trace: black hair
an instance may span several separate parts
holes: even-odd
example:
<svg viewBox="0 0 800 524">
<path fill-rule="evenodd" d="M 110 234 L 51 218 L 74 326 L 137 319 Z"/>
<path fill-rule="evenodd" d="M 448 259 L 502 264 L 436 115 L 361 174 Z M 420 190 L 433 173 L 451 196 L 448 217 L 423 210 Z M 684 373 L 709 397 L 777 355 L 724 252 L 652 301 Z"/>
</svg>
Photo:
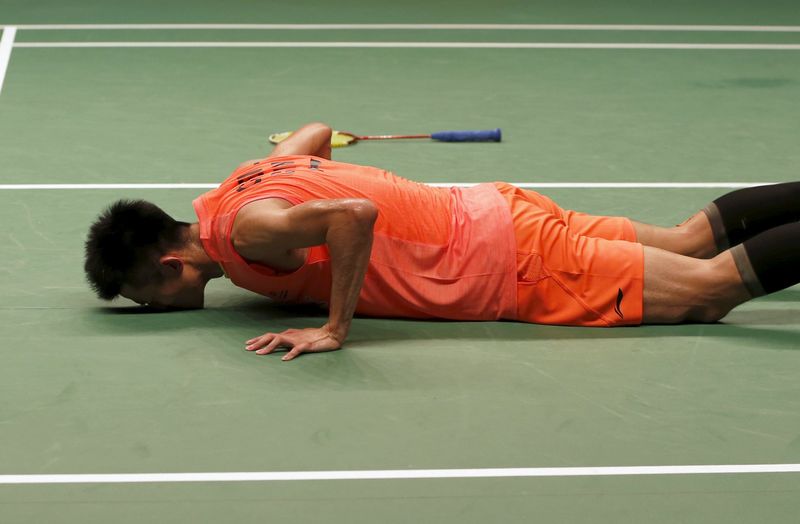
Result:
<svg viewBox="0 0 800 524">
<path fill-rule="evenodd" d="M 157 206 L 149 202 L 141 200 L 119 200 L 108 207 L 91 226 L 85 245 L 85 262 L 84 267 L 89 284 L 99 297 L 105 300 L 111 300 L 119 295 L 121 288 L 124 284 L 139 285 L 158 276 L 157 258 L 166 250 L 181 245 L 185 240 L 185 232 L 190 224 L 177 221 Z"/>
</svg>

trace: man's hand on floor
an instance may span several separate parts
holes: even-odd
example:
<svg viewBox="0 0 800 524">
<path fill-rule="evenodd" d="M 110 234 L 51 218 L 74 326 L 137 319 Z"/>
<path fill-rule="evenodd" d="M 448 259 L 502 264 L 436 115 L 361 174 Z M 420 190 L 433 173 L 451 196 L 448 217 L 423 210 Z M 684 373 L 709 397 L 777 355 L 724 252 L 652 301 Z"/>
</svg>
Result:
<svg viewBox="0 0 800 524">
<path fill-rule="evenodd" d="M 261 336 L 246 341 L 246 351 L 254 351 L 260 355 L 270 354 L 279 348 L 289 348 L 288 353 L 282 357 L 282 361 L 288 361 L 303 353 L 325 352 L 341 348 L 343 340 L 339 340 L 326 323 L 322 328 L 290 329 L 280 333 L 267 333 Z"/>
</svg>

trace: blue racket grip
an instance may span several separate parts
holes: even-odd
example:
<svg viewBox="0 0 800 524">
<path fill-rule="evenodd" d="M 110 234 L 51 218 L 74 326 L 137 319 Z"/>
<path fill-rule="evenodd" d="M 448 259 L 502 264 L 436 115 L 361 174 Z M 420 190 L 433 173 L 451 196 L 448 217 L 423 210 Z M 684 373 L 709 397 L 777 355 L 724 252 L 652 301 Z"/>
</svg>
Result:
<svg viewBox="0 0 800 524">
<path fill-rule="evenodd" d="M 431 134 L 431 139 L 447 142 L 487 141 L 501 142 L 501 129 L 497 128 L 490 130 L 477 130 L 455 131 L 443 131 Z"/>
</svg>

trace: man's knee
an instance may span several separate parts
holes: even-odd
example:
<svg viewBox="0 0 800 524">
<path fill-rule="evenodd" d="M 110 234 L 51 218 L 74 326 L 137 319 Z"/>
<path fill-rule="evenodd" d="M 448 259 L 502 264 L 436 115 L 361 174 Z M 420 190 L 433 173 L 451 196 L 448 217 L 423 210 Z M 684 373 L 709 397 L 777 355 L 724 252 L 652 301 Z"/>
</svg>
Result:
<svg viewBox="0 0 800 524">
<path fill-rule="evenodd" d="M 674 253 L 694 258 L 706 259 L 714 256 L 716 252 L 708 220 L 703 213 L 698 213 L 683 223 L 673 227 L 662 227 L 636 222 L 632 222 L 637 236 L 637 241 L 645 245 L 659 248 Z"/>
<path fill-rule="evenodd" d="M 688 311 L 685 320 L 692 322 L 705 323 L 712 323 L 717 322 L 726 316 L 732 308 L 733 306 L 723 305 L 718 302 L 708 302 L 703 304 L 695 306 Z"/>
<path fill-rule="evenodd" d="M 713 322 L 721 320 L 733 307 L 751 298 L 741 280 L 732 257 L 726 252 L 712 259 L 702 260 L 645 248 L 645 323 Z"/>
<path fill-rule="evenodd" d="M 672 228 L 671 231 L 679 248 L 676 252 L 691 257 L 696 258 L 707 259 L 715 256 L 718 252 L 714 243 L 712 231 L 707 216 L 702 212 L 696 214 L 688 219 L 683 223 Z"/>
<path fill-rule="evenodd" d="M 723 253 L 713 258 L 702 262 L 694 277 L 691 285 L 693 293 L 693 305 L 687 312 L 687 320 L 697 322 L 711 323 L 719 321 L 729 313 L 734 307 L 750 298 L 742 283 L 741 279 L 729 254 Z"/>
</svg>

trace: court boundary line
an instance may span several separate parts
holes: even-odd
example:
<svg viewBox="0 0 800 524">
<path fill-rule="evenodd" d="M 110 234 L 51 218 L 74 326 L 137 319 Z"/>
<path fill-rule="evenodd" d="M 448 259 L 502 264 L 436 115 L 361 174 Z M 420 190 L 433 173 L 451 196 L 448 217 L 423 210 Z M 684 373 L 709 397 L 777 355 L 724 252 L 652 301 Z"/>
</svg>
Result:
<svg viewBox="0 0 800 524">
<path fill-rule="evenodd" d="M 396 49 L 400 48 L 449 49 L 620 49 L 643 50 L 779 50 L 795 51 L 800 50 L 800 44 L 734 44 L 668 43 L 567 43 L 545 42 L 520 42 L 516 43 L 500 42 L 375 42 L 329 41 L 297 42 L 277 41 L 226 42 L 205 41 L 181 42 L 143 42 L 19 42 L 13 45 L 18 48 L 385 48 Z"/>
<path fill-rule="evenodd" d="M 17 28 L 13 26 L 8 26 L 3 28 L 2 37 L 0 37 L 0 94 L 2 90 L 6 73 L 10 60 L 11 53 L 14 46 L 14 44 Z"/>
<path fill-rule="evenodd" d="M 507 182 L 518 187 L 528 189 L 734 189 L 776 184 L 773 182 L 702 182 L 698 183 L 686 182 L 655 182 L 651 183 L 627 182 Z M 219 187 L 220 183 L 109 183 L 101 184 L 87 183 L 85 184 L 0 184 L 0 191 L 7 190 L 105 190 L 128 189 L 214 189 Z M 485 182 L 426 182 L 425 184 L 435 187 L 471 187 Z"/>
<path fill-rule="evenodd" d="M 785 473 L 800 473 L 800 464 L 748 464 L 744 465 L 687 465 L 663 466 L 584 467 L 495 468 L 459 469 L 375 470 L 253 472 L 144 473 L 126 474 L 42 474 L 0 475 L 0 485 L 41 484 L 177 483 L 198 482 L 289 481 L 374 480 L 492 478 L 561 477 L 636 476 L 671 475 Z"/>
<path fill-rule="evenodd" d="M 424 23 L 412 24 L 262 24 L 255 23 L 241 24 L 208 23 L 192 24 L 15 24 L 19 29 L 30 30 L 472 30 L 517 31 L 521 30 L 540 31 L 649 31 L 724 32 L 800 32 L 800 26 L 748 25 L 669 25 L 647 24 L 428 24 Z"/>
</svg>

